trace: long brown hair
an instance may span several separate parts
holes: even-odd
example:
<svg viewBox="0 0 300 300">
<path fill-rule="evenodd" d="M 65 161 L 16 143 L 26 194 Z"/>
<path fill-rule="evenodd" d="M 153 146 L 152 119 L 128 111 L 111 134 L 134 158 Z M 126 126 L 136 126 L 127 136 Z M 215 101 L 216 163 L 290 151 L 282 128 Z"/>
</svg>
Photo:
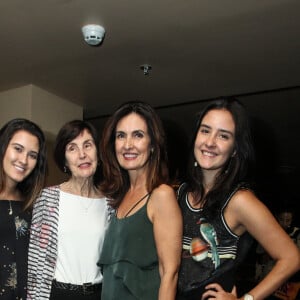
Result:
<svg viewBox="0 0 300 300">
<path fill-rule="evenodd" d="M 23 208 L 24 210 L 32 208 L 34 200 L 37 198 L 42 188 L 44 187 L 47 168 L 46 151 L 46 144 L 44 135 L 42 131 L 39 126 L 32 122 L 26 119 L 18 118 L 10 121 L 3 126 L 0 131 L 0 192 L 4 191 L 6 185 L 5 180 L 6 177 L 4 171 L 3 164 L 3 160 L 8 146 L 10 141 L 16 132 L 23 130 L 37 137 L 39 144 L 39 151 L 36 165 L 32 172 L 21 182 L 17 183 L 17 188 L 20 192 L 23 199 Z"/>
<path fill-rule="evenodd" d="M 162 123 L 154 109 L 147 103 L 137 101 L 133 101 L 122 104 L 109 119 L 106 123 L 102 133 L 102 138 L 100 144 L 100 155 L 103 166 L 103 181 L 101 185 L 101 189 L 104 194 L 111 199 L 111 205 L 117 208 L 130 186 L 128 172 L 121 168 L 117 160 L 115 150 L 115 133 L 118 122 L 124 117 L 132 113 L 136 113 L 145 120 L 150 138 L 152 151 L 149 163 L 147 178 L 148 178 L 147 187 L 148 191 L 151 191 L 162 183 L 166 183 L 169 181 L 169 177 L 167 163 L 167 154 L 165 146 L 165 135 Z"/>
</svg>

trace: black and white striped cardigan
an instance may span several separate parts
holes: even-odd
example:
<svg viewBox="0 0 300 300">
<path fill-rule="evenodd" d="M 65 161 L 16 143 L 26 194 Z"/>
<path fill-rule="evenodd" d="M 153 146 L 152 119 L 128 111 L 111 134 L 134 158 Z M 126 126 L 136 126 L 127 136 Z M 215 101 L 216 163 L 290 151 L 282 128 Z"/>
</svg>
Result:
<svg viewBox="0 0 300 300">
<path fill-rule="evenodd" d="M 34 205 L 31 228 L 28 259 L 28 275 L 27 298 L 29 300 L 47 300 L 50 298 L 51 286 L 54 275 L 57 258 L 57 243 L 58 225 L 59 203 L 60 189 L 57 185 L 52 187 L 44 188 L 40 196 L 36 201 Z"/>
</svg>

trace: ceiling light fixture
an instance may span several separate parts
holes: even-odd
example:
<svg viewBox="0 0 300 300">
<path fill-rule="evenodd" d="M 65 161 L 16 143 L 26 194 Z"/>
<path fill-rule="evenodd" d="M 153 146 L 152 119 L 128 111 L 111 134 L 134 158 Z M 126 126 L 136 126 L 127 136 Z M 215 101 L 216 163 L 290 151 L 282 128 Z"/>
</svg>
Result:
<svg viewBox="0 0 300 300">
<path fill-rule="evenodd" d="M 95 46 L 101 43 L 103 39 L 105 34 L 105 30 L 102 26 L 94 24 L 90 24 L 82 27 L 82 32 L 85 40 L 87 44 L 92 45 L 90 46 Z"/>
<path fill-rule="evenodd" d="M 144 75 L 149 75 L 149 72 L 152 68 L 152 66 L 148 64 L 144 64 L 140 66 L 140 69 L 142 69 L 144 73 Z"/>
</svg>

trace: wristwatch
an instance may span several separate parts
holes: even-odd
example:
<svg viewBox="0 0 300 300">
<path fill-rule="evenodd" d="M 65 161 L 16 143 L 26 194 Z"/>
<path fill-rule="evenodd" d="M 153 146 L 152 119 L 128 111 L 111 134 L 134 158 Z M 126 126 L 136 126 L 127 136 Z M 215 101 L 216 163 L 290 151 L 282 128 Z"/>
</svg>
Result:
<svg viewBox="0 0 300 300">
<path fill-rule="evenodd" d="M 245 300 L 254 300 L 254 297 L 250 294 L 246 293 L 243 298 Z"/>
</svg>

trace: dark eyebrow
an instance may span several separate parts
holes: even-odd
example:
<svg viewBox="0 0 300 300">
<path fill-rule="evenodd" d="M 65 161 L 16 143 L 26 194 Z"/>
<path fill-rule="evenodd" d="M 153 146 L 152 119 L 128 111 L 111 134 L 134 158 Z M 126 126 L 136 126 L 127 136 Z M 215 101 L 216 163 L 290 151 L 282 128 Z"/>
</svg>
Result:
<svg viewBox="0 0 300 300">
<path fill-rule="evenodd" d="M 95 143 L 93 139 L 86 139 L 88 140 L 84 140 L 83 143 L 84 144 L 88 142 L 90 142 Z M 77 144 L 76 143 L 71 141 L 72 142 L 69 142 L 66 146 L 74 145 L 77 146 Z"/>
<path fill-rule="evenodd" d="M 138 130 L 134 130 L 133 133 L 144 133 L 146 132 L 141 129 L 136 129 Z"/>
<path fill-rule="evenodd" d="M 132 133 L 132 134 L 139 133 L 145 133 L 143 134 L 147 133 L 143 130 L 141 129 L 135 129 L 137 130 L 133 130 Z M 116 131 L 115 134 L 121 133 L 128 134 L 124 132 L 125 131 L 120 130 L 118 131 Z"/>
<path fill-rule="evenodd" d="M 226 133 L 232 136 L 234 136 L 233 132 L 232 132 L 228 130 L 222 129 L 218 129 L 219 132 Z M 205 124 L 201 124 L 199 128 L 204 127 L 210 129 L 211 129 L 211 126 L 209 126 Z"/>
<path fill-rule="evenodd" d="M 36 153 L 34 154 L 39 155 L 39 152 L 35 151 L 36 150 L 32 150 L 28 153 Z"/>
<path fill-rule="evenodd" d="M 200 124 L 200 127 L 211 128 L 211 127 L 205 124 Z"/>
<path fill-rule="evenodd" d="M 16 145 L 22 148 L 24 148 L 24 146 L 23 145 L 16 142 L 15 143 L 11 143 L 12 145 Z"/>
<path fill-rule="evenodd" d="M 92 139 L 88 139 L 86 140 L 82 143 L 86 143 L 90 142 L 94 143 L 94 140 Z"/>
<path fill-rule="evenodd" d="M 119 130 L 117 131 L 116 129 L 115 134 L 124 133 L 124 131 Z"/>
<path fill-rule="evenodd" d="M 228 130 L 223 129 L 219 129 L 220 132 L 230 134 L 228 135 L 234 136 L 233 132 L 232 132 Z"/>
</svg>

